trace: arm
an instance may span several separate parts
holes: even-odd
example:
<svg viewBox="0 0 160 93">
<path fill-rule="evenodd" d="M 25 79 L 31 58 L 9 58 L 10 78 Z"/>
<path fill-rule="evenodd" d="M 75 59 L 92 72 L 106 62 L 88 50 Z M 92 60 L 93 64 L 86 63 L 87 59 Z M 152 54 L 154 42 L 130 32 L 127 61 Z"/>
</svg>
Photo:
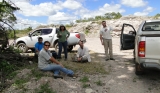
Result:
<svg viewBox="0 0 160 93">
<path fill-rule="evenodd" d="M 63 67 L 65 67 L 53 57 L 52 56 L 49 60 L 52 62 L 57 64 Z"/>
<path fill-rule="evenodd" d="M 87 47 L 85 53 L 82 57 L 82 58 L 85 57 L 87 57 L 89 55 L 89 51 Z"/>
<path fill-rule="evenodd" d="M 60 34 L 58 30 L 57 34 L 57 38 L 60 38 Z"/>
<path fill-rule="evenodd" d="M 38 48 L 38 44 L 36 42 L 35 47 L 35 52 L 39 52 Z"/>
<path fill-rule="evenodd" d="M 68 36 L 67 34 L 67 39 L 70 35 L 70 34 L 66 29 Z"/>
<path fill-rule="evenodd" d="M 102 44 L 103 46 L 104 44 L 103 43 L 103 39 L 101 33 L 100 35 L 100 40 Z"/>
</svg>

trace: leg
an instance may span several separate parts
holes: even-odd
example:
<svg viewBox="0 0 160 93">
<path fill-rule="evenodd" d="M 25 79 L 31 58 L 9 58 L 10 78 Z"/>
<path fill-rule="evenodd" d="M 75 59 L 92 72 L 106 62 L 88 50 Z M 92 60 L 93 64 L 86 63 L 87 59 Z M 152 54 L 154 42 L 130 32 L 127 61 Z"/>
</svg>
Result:
<svg viewBox="0 0 160 93">
<path fill-rule="evenodd" d="M 88 62 L 88 58 L 87 57 L 83 57 L 82 60 L 82 62 Z"/>
<path fill-rule="evenodd" d="M 58 58 L 61 58 L 62 46 L 62 42 L 58 42 L 59 49 L 58 54 Z"/>
<path fill-rule="evenodd" d="M 113 58 L 113 54 L 112 47 L 112 39 L 108 40 L 109 42 L 109 52 L 110 58 Z"/>
<path fill-rule="evenodd" d="M 107 60 L 108 58 L 109 60 L 108 48 L 108 40 L 104 39 L 103 38 L 104 47 Z"/>
<path fill-rule="evenodd" d="M 63 41 L 63 46 L 65 57 L 65 59 L 67 59 L 67 55 L 68 57 L 67 52 L 67 48 L 68 42 L 66 40 L 64 43 Z"/>
<path fill-rule="evenodd" d="M 66 74 L 69 75 L 73 75 L 75 73 L 73 71 L 62 67 L 60 65 L 50 64 L 48 65 L 47 66 L 47 67 L 41 70 L 47 71 L 51 71 L 54 72 L 54 75 L 58 75 L 59 73 L 59 71 L 61 71 Z"/>
</svg>

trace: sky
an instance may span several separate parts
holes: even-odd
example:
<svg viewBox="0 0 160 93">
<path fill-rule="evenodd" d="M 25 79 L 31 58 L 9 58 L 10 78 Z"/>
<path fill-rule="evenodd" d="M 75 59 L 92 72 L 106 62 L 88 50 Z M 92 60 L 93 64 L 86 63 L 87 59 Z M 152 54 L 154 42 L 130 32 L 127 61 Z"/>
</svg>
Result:
<svg viewBox="0 0 160 93">
<path fill-rule="evenodd" d="M 18 28 L 23 29 L 23 28 L 31 26 L 33 28 L 34 28 L 39 25 L 58 24 L 68 24 L 72 22 L 75 22 L 75 20 L 92 17 L 103 15 L 106 13 L 113 12 L 118 12 L 122 14 L 122 16 L 132 15 L 141 16 L 153 16 L 160 12 L 160 7 L 158 6 L 160 2 L 159 0 L 9 0 L 11 1 L 18 7 L 21 9 L 15 13 L 16 16 L 18 20 L 17 21 L 17 25 L 16 23 L 15 28 Z"/>
</svg>

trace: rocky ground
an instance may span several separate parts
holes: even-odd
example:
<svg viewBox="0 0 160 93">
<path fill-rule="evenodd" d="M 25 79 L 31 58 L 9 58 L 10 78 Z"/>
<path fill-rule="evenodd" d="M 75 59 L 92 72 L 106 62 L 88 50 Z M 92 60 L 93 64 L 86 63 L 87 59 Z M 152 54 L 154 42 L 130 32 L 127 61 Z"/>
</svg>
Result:
<svg viewBox="0 0 160 93">
<path fill-rule="evenodd" d="M 105 67 L 108 72 L 107 74 L 83 74 L 79 73 L 78 72 L 79 76 L 77 79 L 73 79 L 69 77 L 65 76 L 64 75 L 64 79 L 54 79 L 50 74 L 52 73 L 47 73 L 49 74 L 47 77 L 45 76 L 36 81 L 34 77 L 30 82 L 25 83 L 24 89 L 28 90 L 24 92 L 23 93 L 34 93 L 33 91 L 41 85 L 45 84 L 49 81 L 49 87 L 56 91 L 56 92 L 53 93 L 159 93 L 160 89 L 160 82 L 159 77 L 160 79 L 160 73 L 157 71 L 149 71 L 144 75 L 140 76 L 136 76 L 134 72 L 134 64 L 132 59 L 133 57 L 132 50 L 130 50 L 120 51 L 119 38 L 113 38 L 113 50 L 115 61 L 105 61 L 104 49 L 100 42 L 99 38 L 87 38 L 87 42 L 85 44 L 91 51 L 95 51 L 100 61 L 99 62 L 103 63 Z M 4 93 L 22 93 L 20 89 L 16 89 L 16 88 L 13 83 L 13 85 L 4 91 Z M 31 73 L 31 70 L 26 68 L 19 72 L 18 76 L 22 78 L 26 77 L 27 73 Z M 82 82 L 81 84 L 80 79 L 86 75 L 89 79 L 89 83 L 88 81 L 85 85 L 87 87 L 82 87 Z M 79 47 L 77 46 L 73 49 L 75 50 Z M 92 60 L 93 63 L 96 60 Z M 38 92 L 41 93 L 45 93 L 43 92 Z"/>
</svg>

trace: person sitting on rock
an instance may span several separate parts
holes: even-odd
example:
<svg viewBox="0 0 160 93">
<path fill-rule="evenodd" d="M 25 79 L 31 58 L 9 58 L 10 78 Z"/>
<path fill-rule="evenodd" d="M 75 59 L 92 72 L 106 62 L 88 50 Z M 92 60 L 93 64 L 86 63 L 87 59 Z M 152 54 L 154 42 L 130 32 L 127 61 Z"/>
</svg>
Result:
<svg viewBox="0 0 160 93">
<path fill-rule="evenodd" d="M 77 55 L 76 53 L 72 59 L 72 61 L 79 62 L 91 62 L 91 60 L 88 48 L 84 46 L 83 41 L 79 41 L 79 45 L 80 47 L 78 49 Z"/>
<path fill-rule="evenodd" d="M 52 71 L 54 74 L 54 78 L 63 78 L 63 77 L 59 75 L 60 71 L 66 74 L 71 77 L 75 78 L 78 76 L 76 75 L 75 75 L 73 71 L 66 68 L 59 62 L 53 57 L 52 58 L 52 53 L 49 51 L 50 43 L 49 41 L 45 41 L 44 44 L 43 48 L 42 49 L 39 53 L 38 60 L 38 68 L 43 71 Z"/>
<path fill-rule="evenodd" d="M 38 37 L 38 41 L 35 45 L 35 54 L 38 55 L 40 51 L 43 47 L 43 38 L 42 37 Z"/>
</svg>

